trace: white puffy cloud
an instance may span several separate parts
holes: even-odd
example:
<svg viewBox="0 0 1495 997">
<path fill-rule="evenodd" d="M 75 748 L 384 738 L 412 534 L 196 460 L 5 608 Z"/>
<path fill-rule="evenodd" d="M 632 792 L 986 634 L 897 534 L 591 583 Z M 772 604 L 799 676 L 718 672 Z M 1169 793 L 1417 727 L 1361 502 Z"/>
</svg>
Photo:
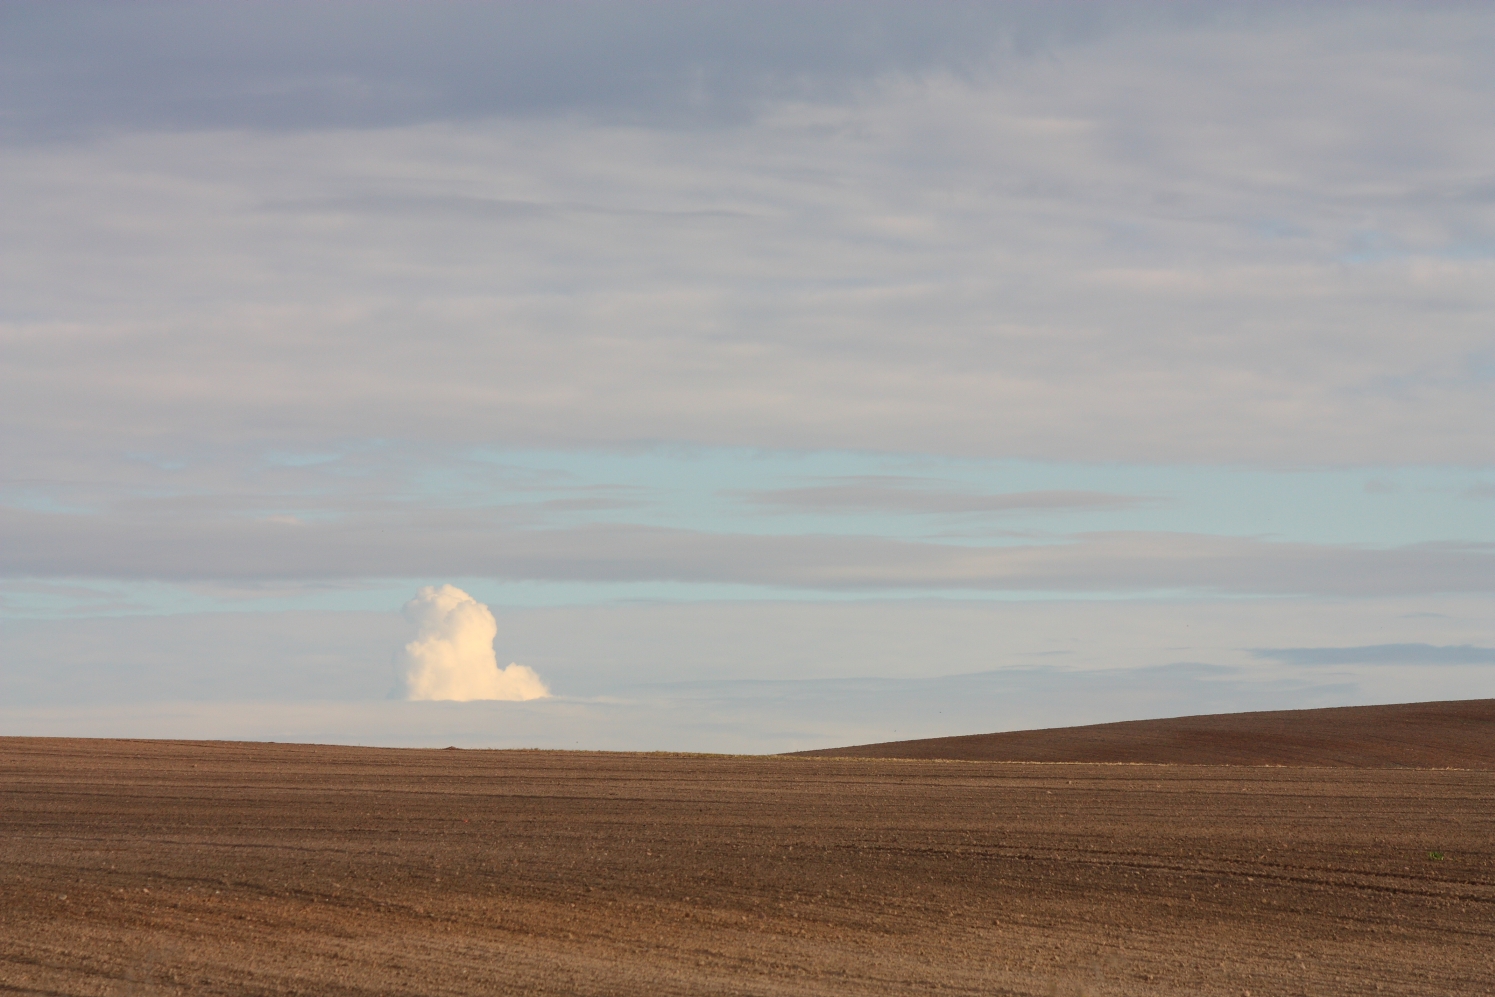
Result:
<svg viewBox="0 0 1495 997">
<path fill-rule="evenodd" d="M 396 696 L 409 700 L 499 700 L 522 701 L 549 697 L 549 690 L 531 668 L 513 663 L 500 670 L 493 647 L 498 627 L 489 609 L 455 586 L 424 587 L 403 608 L 404 616 L 419 629 L 415 640 L 405 645 L 396 660 Z"/>
</svg>

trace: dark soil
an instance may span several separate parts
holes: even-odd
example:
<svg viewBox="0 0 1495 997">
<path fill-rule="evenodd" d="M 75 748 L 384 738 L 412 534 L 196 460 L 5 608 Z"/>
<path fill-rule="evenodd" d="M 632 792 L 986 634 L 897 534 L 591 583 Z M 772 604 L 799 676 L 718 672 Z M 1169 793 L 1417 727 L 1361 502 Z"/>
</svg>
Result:
<svg viewBox="0 0 1495 997">
<path fill-rule="evenodd" d="M 796 753 L 805 756 L 1010 761 L 1123 762 L 1169 764 L 1316 766 L 1366 768 L 1393 767 L 1495 769 L 1495 699 L 1211 715 L 879 743 Z"/>
<path fill-rule="evenodd" d="M 1483 994 L 1495 992 L 1495 771 L 1005 763 L 343 748 L 290 745 L 0 738 L 0 993 L 130 995 L 706 995 L 1244 995 Z"/>
</svg>

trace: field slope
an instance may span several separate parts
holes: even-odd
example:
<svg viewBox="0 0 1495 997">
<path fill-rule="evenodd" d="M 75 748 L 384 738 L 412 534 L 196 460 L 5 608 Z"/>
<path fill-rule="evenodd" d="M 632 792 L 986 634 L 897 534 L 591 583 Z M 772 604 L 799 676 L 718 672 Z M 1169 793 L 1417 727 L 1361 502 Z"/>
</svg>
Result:
<svg viewBox="0 0 1495 997">
<path fill-rule="evenodd" d="M 1495 698 L 1376 706 L 1222 714 L 878 743 L 795 753 L 808 756 L 966 760 L 977 761 L 1102 762 L 1177 764 L 1495 769 Z"/>
</svg>

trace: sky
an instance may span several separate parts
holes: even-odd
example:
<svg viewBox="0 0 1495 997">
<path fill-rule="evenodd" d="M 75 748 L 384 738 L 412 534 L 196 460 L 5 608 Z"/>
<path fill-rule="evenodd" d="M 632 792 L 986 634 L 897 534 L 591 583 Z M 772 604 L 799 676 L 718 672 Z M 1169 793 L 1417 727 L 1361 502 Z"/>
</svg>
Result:
<svg viewBox="0 0 1495 997">
<path fill-rule="evenodd" d="M 1495 62 L 1495 10 L 1486 4 L 701 3 L 0 3 L 0 733 L 248 738 L 356 743 L 753 752 L 1183 714 L 1495 696 Z M 437 660 L 468 662 L 546 693 L 515 700 L 407 701 L 415 673 Z M 492 636 L 492 653 L 420 609 L 445 599 Z"/>
</svg>

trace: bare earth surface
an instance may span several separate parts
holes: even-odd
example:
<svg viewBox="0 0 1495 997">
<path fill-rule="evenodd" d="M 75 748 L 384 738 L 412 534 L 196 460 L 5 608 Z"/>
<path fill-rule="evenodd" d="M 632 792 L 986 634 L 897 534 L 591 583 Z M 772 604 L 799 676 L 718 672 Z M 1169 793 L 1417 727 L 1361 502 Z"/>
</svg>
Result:
<svg viewBox="0 0 1495 997">
<path fill-rule="evenodd" d="M 1495 992 L 1495 771 L 1409 769 L 1264 768 L 370 749 L 295 745 L 0 738 L 0 994 L 511 994 L 662 995 L 1487 994 Z"/>
<path fill-rule="evenodd" d="M 1184 764 L 1470 768 L 1495 769 L 1495 699 L 1226 714 L 891 742 L 796 753 L 805 756 L 946 759 L 997 761 L 1067 761 Z"/>
</svg>

